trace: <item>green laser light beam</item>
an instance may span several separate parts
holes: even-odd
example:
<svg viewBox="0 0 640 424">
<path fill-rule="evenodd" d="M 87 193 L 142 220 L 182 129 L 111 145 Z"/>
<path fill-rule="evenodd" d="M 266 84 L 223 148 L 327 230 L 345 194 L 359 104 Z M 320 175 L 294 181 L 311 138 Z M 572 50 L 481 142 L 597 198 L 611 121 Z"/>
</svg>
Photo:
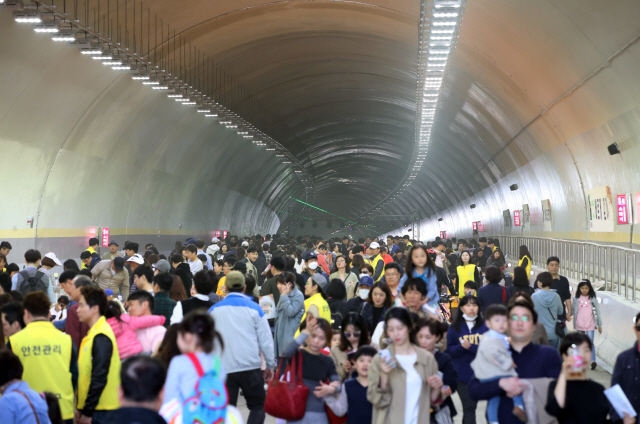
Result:
<svg viewBox="0 0 640 424">
<path fill-rule="evenodd" d="M 357 226 L 359 226 L 363 228 L 378 228 L 374 226 L 370 226 L 366 227 L 359 224 L 355 222 L 322 209 L 318 207 L 305 202 L 301 200 L 290 196 L 289 198 L 305 205 L 315 209 L 333 216 L 343 220 Z"/>
</svg>

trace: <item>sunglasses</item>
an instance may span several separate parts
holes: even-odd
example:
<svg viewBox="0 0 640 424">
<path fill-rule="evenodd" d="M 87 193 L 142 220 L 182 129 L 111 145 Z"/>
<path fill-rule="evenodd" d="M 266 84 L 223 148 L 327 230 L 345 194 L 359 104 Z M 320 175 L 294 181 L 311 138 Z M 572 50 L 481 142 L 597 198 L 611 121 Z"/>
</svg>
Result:
<svg viewBox="0 0 640 424">
<path fill-rule="evenodd" d="M 352 338 L 350 337 L 359 338 L 361 334 L 361 332 L 357 332 L 351 333 L 345 332 L 347 333 L 343 333 L 346 338 Z"/>
<path fill-rule="evenodd" d="M 520 320 L 524 322 L 529 322 L 531 318 L 527 316 L 524 316 L 520 317 L 516 315 L 514 315 L 511 317 L 511 321 L 518 321 Z"/>
</svg>

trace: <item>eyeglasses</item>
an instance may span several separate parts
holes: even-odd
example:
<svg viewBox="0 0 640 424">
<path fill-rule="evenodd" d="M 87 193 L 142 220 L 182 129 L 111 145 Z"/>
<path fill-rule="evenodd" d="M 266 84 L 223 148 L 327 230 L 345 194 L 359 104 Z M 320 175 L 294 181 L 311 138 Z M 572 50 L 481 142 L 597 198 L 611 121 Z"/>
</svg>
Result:
<svg viewBox="0 0 640 424">
<path fill-rule="evenodd" d="M 530 321 L 530 317 L 526 316 L 522 316 L 522 317 L 516 315 L 512 315 L 511 320 L 512 321 L 518 321 L 520 320 L 524 322 L 528 322 Z"/>
<path fill-rule="evenodd" d="M 359 338 L 361 334 L 361 332 L 355 332 L 353 333 L 343 333 L 346 338 L 352 338 L 350 337 Z"/>
<path fill-rule="evenodd" d="M 364 274 L 369 274 L 368 270 L 362 270 L 361 273 Z"/>
</svg>

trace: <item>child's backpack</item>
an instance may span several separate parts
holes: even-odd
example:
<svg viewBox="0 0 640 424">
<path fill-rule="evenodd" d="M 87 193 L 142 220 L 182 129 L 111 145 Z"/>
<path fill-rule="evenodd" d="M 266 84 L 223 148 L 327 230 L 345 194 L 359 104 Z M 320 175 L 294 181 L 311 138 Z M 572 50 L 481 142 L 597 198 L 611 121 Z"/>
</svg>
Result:
<svg viewBox="0 0 640 424">
<path fill-rule="evenodd" d="M 192 393 L 184 402 L 182 408 L 182 424 L 223 424 L 227 415 L 228 395 L 224 382 L 220 377 L 220 360 L 217 356 L 213 356 L 213 368 L 209 371 L 205 373 L 197 357 L 194 353 L 188 353 L 187 355 L 192 362 L 198 374 L 199 378 Z"/>
</svg>

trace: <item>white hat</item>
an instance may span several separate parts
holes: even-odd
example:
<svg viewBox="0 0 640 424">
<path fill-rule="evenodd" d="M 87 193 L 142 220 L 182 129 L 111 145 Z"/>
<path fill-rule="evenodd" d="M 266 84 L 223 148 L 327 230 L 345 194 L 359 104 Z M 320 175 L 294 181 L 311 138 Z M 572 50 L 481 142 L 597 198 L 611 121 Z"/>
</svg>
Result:
<svg viewBox="0 0 640 424">
<path fill-rule="evenodd" d="M 45 253 L 45 257 L 49 258 L 55 262 L 57 266 L 63 266 L 62 262 L 59 260 L 54 252 L 50 252 L 46 254 Z"/>
<path fill-rule="evenodd" d="M 219 240 L 218 237 L 213 237 L 212 239 L 212 243 L 216 243 L 220 241 Z"/>
<path fill-rule="evenodd" d="M 379 243 L 375 242 L 371 242 L 373 243 L 370 243 L 369 248 L 373 249 L 377 249 L 381 247 L 380 246 Z"/>
<path fill-rule="evenodd" d="M 246 241 L 243 241 L 241 245 L 244 247 L 248 247 L 249 245 L 250 244 Z"/>
<path fill-rule="evenodd" d="M 136 263 L 141 265 L 144 264 L 144 260 L 142 256 L 139 254 L 134 254 L 134 255 L 130 257 L 127 261 L 135 262 Z"/>
</svg>

